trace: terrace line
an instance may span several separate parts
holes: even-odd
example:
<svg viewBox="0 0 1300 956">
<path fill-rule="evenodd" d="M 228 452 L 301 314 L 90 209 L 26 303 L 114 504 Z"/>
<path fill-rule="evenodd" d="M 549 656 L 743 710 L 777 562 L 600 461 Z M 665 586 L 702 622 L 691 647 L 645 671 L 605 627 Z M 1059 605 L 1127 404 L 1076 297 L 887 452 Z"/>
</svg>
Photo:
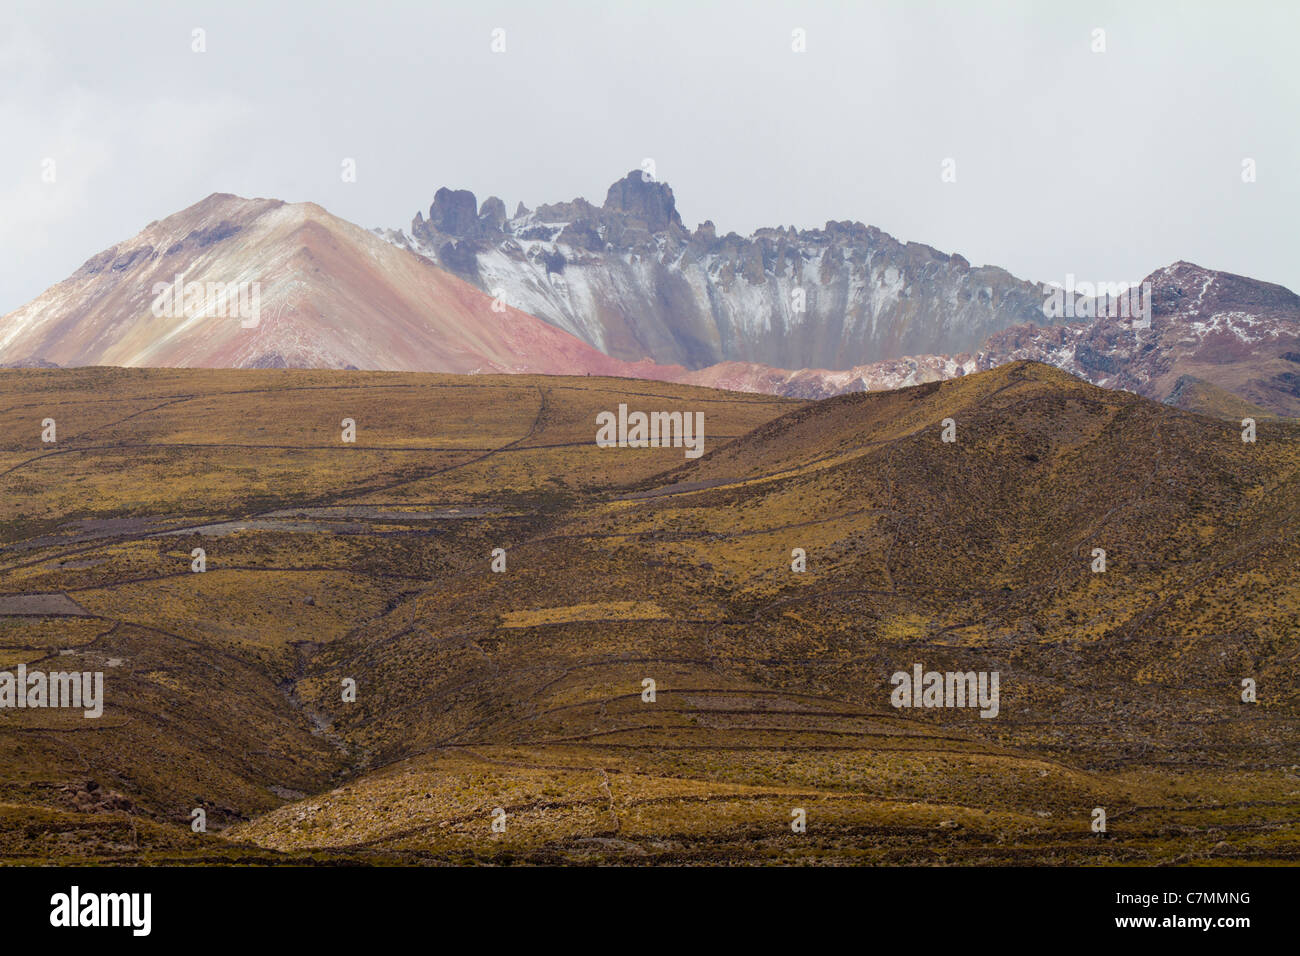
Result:
<svg viewBox="0 0 1300 956">
<path fill-rule="evenodd" d="M 28 672 L 25 664 L 18 664 L 16 675 L 9 671 L 0 671 L 0 708 L 83 708 L 83 718 L 98 719 L 103 713 L 103 672 L 55 672 L 48 674 L 41 671 Z"/>
<path fill-rule="evenodd" d="M 626 403 L 618 405 L 618 413 L 603 411 L 596 415 L 597 432 L 596 445 L 602 448 L 625 447 L 638 448 L 685 447 L 685 458 L 692 459 L 700 457 L 704 450 L 704 412 L 629 412 Z"/>
<path fill-rule="evenodd" d="M 890 699 L 892 707 L 980 707 L 980 718 L 995 718 L 999 711 L 999 672 L 924 672 L 921 663 L 915 663 L 911 674 L 905 671 L 894 672 L 890 681 L 894 686 Z"/>
</svg>

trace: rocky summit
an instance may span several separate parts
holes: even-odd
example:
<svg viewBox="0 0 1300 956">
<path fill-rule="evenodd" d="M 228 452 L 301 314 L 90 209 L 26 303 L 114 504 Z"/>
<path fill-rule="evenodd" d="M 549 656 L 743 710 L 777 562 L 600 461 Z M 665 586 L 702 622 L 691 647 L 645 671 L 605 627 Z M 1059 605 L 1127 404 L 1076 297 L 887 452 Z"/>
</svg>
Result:
<svg viewBox="0 0 1300 956">
<path fill-rule="evenodd" d="M 844 369 L 915 354 L 973 351 L 992 333 L 1020 323 L 1043 320 L 1040 288 L 995 267 L 972 267 L 963 256 L 946 254 L 921 243 L 904 243 L 862 222 L 827 222 L 822 229 L 764 228 L 749 236 L 719 233 L 711 220 L 691 232 L 682 222 L 670 186 L 636 169 L 611 185 L 600 207 L 582 199 L 518 210 L 506 220 L 502 201 L 491 196 L 478 207 L 471 191 L 438 189 L 427 218 L 419 212 L 408 231 L 380 230 L 387 239 L 418 252 L 503 301 L 569 332 L 613 357 L 701 368 L 723 362 L 754 363 L 784 369 Z"/>
<path fill-rule="evenodd" d="M 431 259 L 508 306 L 536 316 L 615 358 L 686 368 L 680 380 L 719 387 L 811 398 L 941 380 L 1025 358 L 1051 364 L 1102 386 L 1121 388 L 1200 412 L 1300 415 L 1300 297 L 1280 286 L 1179 261 L 1134 284 L 1148 322 L 1135 324 L 1108 291 L 1082 286 L 1063 312 L 1050 308 L 1050 285 L 1020 280 L 997 266 L 973 266 L 964 258 L 916 242 L 905 243 L 861 222 L 829 221 L 822 229 L 764 228 L 750 236 L 720 235 L 711 220 L 690 231 L 680 217 L 670 185 L 636 169 L 611 185 L 601 207 L 581 199 L 529 209 L 521 203 L 509 219 L 502 200 L 491 196 L 480 205 L 470 190 L 438 189 L 427 218 L 419 212 L 409 231 L 377 230 L 385 239 Z"/>
<path fill-rule="evenodd" d="M 1008 329 L 992 336 L 973 359 L 975 368 L 986 369 L 1023 358 L 1049 363 L 1104 387 L 1120 388 L 1197 411 L 1228 414 L 1259 413 L 1292 417 L 1300 415 L 1300 297 L 1284 287 L 1179 261 L 1146 277 L 1152 306 L 1150 328 L 1107 312 L 1051 328 L 1033 323 Z"/>
</svg>

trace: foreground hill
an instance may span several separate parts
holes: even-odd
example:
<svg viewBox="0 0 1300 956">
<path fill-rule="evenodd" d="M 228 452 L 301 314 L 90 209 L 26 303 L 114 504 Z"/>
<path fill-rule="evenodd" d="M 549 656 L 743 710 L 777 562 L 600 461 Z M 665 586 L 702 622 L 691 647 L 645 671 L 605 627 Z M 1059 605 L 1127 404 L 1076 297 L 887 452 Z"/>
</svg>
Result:
<svg viewBox="0 0 1300 956">
<path fill-rule="evenodd" d="M 1085 383 L 1039 364 L 1020 363 L 949 382 L 808 403 L 630 380 L 264 371 L 29 370 L 1 372 L 0 634 L 9 667 L 93 666 L 107 673 L 106 710 L 98 723 L 51 711 L 0 711 L 0 857 L 11 859 L 1025 863 L 1293 861 L 1300 857 L 1300 785 L 1293 744 L 1298 726 L 1300 428 L 1262 421 L 1255 444 L 1243 444 L 1238 427 Z M 689 461 L 681 448 L 597 448 L 595 416 L 619 408 L 704 414 L 706 454 Z M 998 711 L 891 706 L 891 674 L 925 669 L 1000 674 Z M 38 441 L 44 417 L 60 424 L 55 448 Z M 208 835 L 188 831 L 196 807 L 208 811 Z M 1090 829 L 1095 807 L 1110 820 L 1104 839 Z M 356 443 L 339 441 L 342 418 L 357 422 Z M 191 572 L 193 548 L 206 550 L 206 571 Z M 1245 678 L 1257 683 L 1258 700 L 1241 701 Z M 806 571 L 792 571 L 793 549 L 806 552 Z M 807 832 L 789 828 L 801 808 Z"/>
</svg>

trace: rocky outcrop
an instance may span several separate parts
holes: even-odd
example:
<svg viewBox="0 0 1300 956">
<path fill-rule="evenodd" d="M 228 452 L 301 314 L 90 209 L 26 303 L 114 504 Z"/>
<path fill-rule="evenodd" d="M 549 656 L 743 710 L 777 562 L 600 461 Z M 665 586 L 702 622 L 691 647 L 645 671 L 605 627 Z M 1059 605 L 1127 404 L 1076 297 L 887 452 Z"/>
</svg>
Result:
<svg viewBox="0 0 1300 956">
<path fill-rule="evenodd" d="M 671 229 L 684 231 L 681 218 L 676 209 L 672 190 L 667 184 L 658 181 L 645 172 L 632 170 L 627 176 L 611 185 L 602 208 L 605 212 L 613 214 L 612 220 L 617 222 L 620 218 L 638 223 L 650 234 L 667 232 Z"/>
<path fill-rule="evenodd" d="M 611 185 L 601 208 L 580 198 L 530 211 L 521 204 L 514 218 L 501 221 L 499 203 L 490 200 L 477 210 L 471 193 L 439 189 L 427 221 L 418 215 L 410 233 L 380 232 L 389 240 L 420 252 L 491 294 L 574 335 L 614 357 L 683 365 L 694 370 L 729 360 L 791 369 L 804 367 L 842 370 L 910 355 L 974 351 L 991 333 L 1029 321 L 1045 322 L 1041 288 L 994 267 L 973 268 L 967 260 L 918 243 L 903 243 L 861 222 L 831 221 L 820 229 L 764 228 L 749 236 L 722 234 L 707 220 L 691 232 L 683 224 L 670 186 L 636 170 Z"/>
<path fill-rule="evenodd" d="M 1025 358 L 1052 364 L 1103 387 L 1121 388 L 1161 401 L 1179 402 L 1189 379 L 1207 384 L 1277 415 L 1300 416 L 1300 389 L 1295 388 L 1295 366 L 1288 357 L 1300 351 L 1300 297 L 1284 287 L 1179 261 L 1146 277 L 1152 303 L 1150 328 L 1098 308 L 1096 317 L 1051 328 L 1033 324 L 1013 327 L 991 336 L 974 357 L 977 368 L 984 369 Z"/>
</svg>

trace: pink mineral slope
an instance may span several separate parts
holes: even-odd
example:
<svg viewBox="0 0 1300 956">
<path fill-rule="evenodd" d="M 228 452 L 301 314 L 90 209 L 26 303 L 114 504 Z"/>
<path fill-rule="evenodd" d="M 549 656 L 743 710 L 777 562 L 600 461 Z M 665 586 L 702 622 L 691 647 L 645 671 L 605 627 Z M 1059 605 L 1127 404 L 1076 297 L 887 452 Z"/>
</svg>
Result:
<svg viewBox="0 0 1300 956">
<path fill-rule="evenodd" d="M 266 367 L 345 368 L 474 373 L 590 374 L 673 379 L 684 372 L 680 367 L 618 361 L 532 316 L 504 306 L 416 253 L 403 250 L 313 204 L 215 195 L 149 226 L 133 238 L 94 256 L 74 274 L 0 320 L 0 364 L 32 364 L 231 368 Z M 173 283 L 179 274 L 185 283 L 246 283 L 249 297 L 256 283 L 260 316 L 253 327 L 230 306 L 155 310 L 155 285 Z"/>
</svg>

